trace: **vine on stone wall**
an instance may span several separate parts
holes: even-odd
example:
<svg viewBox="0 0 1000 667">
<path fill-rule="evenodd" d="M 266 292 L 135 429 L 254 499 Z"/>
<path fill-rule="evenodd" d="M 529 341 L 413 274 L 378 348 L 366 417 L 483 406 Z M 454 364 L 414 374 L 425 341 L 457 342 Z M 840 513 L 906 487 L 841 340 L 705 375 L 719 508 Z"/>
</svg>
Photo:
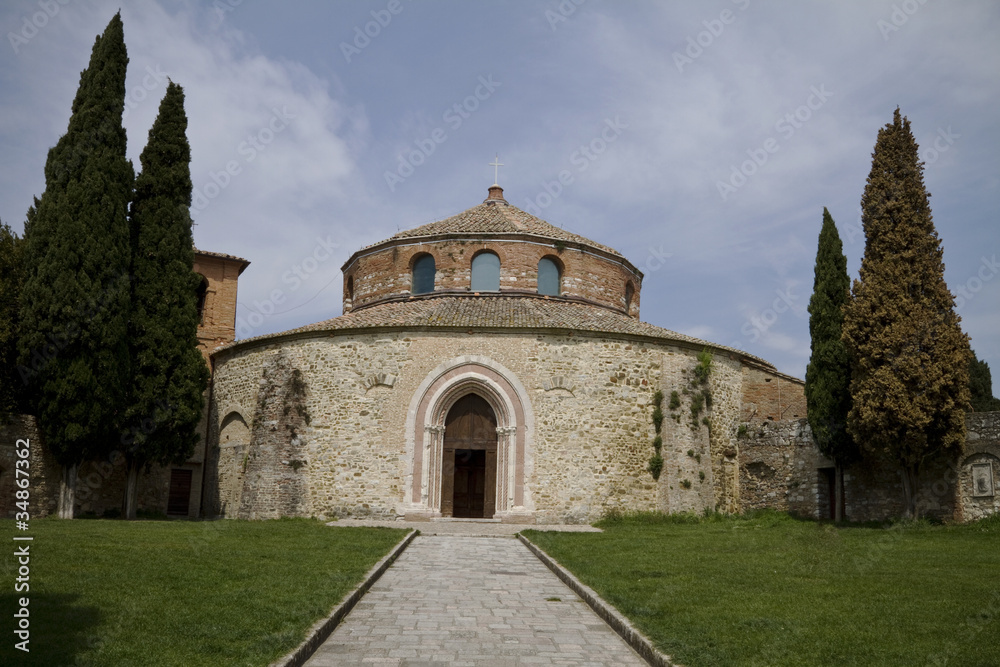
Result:
<svg viewBox="0 0 1000 667">
<path fill-rule="evenodd" d="M 683 397 L 687 397 L 690 429 L 697 432 L 702 425 L 707 426 L 711 438 L 712 420 L 702 414 L 710 411 L 712 406 L 712 396 L 709 385 L 709 380 L 712 370 L 713 356 L 707 348 L 697 354 L 697 362 L 690 377 L 685 369 L 680 370 L 686 377 L 686 382 L 680 390 L 671 391 L 668 405 L 669 415 L 677 424 L 681 423 L 683 404 Z M 690 448 L 686 454 L 701 464 L 701 454 Z M 660 429 L 655 416 L 660 407 L 658 402 L 654 415 L 654 423 L 657 427 L 657 441 L 660 441 L 659 433 Z M 685 479 L 680 482 L 682 489 L 690 489 L 692 485 L 690 480 Z M 655 458 L 659 458 L 659 464 L 662 469 L 662 459 L 659 455 L 659 447 L 656 447 L 657 453 Z M 698 478 L 702 483 L 705 479 L 705 473 L 701 472 Z M 662 412 L 660 412 L 660 420 L 662 423 Z M 653 460 L 650 464 L 652 472 Z"/>
<path fill-rule="evenodd" d="M 663 465 L 663 459 L 661 455 L 662 441 L 661 430 L 664 417 L 661 406 L 664 398 L 662 391 L 658 390 L 654 393 L 653 402 L 654 406 L 652 414 L 652 419 L 656 435 L 653 441 L 654 453 L 649 462 L 648 469 L 654 480 L 658 480 L 662 471 Z"/>
<path fill-rule="evenodd" d="M 693 370 L 694 377 L 688 380 L 687 385 L 679 392 L 675 390 L 671 392 L 669 407 L 671 412 L 670 416 L 679 424 L 681 420 L 680 410 L 682 406 L 681 395 L 689 396 L 690 427 L 695 431 L 699 429 L 700 425 L 707 425 L 711 431 L 711 421 L 706 417 L 702 417 L 702 412 L 712 409 L 712 396 L 708 383 L 712 368 L 712 353 L 705 348 L 697 355 L 698 363 Z"/>
</svg>

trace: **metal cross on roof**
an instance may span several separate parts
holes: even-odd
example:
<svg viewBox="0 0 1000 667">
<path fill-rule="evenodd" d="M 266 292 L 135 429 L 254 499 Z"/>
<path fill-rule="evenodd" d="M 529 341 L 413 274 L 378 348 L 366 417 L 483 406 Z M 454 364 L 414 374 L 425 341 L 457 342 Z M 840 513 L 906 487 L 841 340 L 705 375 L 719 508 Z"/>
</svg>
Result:
<svg viewBox="0 0 1000 667">
<path fill-rule="evenodd" d="M 496 155 L 494 163 L 489 163 L 489 166 L 495 166 L 495 180 L 494 185 L 498 185 L 498 166 L 504 166 L 504 164 L 499 162 L 498 155 Z"/>
</svg>

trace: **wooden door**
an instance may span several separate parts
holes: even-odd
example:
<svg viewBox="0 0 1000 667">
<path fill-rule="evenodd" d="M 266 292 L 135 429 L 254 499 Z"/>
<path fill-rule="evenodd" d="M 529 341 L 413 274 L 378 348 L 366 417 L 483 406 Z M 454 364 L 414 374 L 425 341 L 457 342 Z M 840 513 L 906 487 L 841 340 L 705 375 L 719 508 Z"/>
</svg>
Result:
<svg viewBox="0 0 1000 667">
<path fill-rule="evenodd" d="M 188 515 L 189 511 L 189 505 L 192 483 L 192 471 L 189 469 L 172 469 L 171 473 L 168 499 L 167 514 L 172 515 Z"/>
<path fill-rule="evenodd" d="M 819 513 L 821 519 L 835 519 L 836 503 L 836 483 L 835 468 L 819 468 L 820 480 L 820 502 Z"/>
<path fill-rule="evenodd" d="M 485 450 L 462 449 L 455 451 L 455 464 L 453 502 L 453 517 L 483 518 L 485 505 L 486 463 Z"/>
<path fill-rule="evenodd" d="M 470 394 L 457 401 L 448 413 L 445 425 L 442 478 L 442 515 L 447 516 L 479 518 L 491 518 L 495 512 L 497 435 L 495 414 L 489 404 L 481 396 Z"/>
</svg>

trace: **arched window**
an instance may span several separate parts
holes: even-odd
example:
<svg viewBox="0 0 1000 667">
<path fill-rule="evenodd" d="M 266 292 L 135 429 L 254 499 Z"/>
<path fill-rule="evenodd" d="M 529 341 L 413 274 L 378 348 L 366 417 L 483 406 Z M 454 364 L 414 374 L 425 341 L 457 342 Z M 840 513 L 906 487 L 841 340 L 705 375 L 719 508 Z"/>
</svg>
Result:
<svg viewBox="0 0 1000 667">
<path fill-rule="evenodd" d="M 631 305 L 634 294 L 634 288 L 631 282 L 628 282 L 626 286 L 625 293 L 625 305 L 626 313 L 630 315 Z"/>
<path fill-rule="evenodd" d="M 197 274 L 201 279 L 196 291 L 197 314 L 199 326 L 204 323 L 204 313 L 208 287 L 208 283 L 207 279 L 199 274 Z"/>
<path fill-rule="evenodd" d="M 349 276 L 347 282 L 347 299 L 353 306 L 354 294 L 354 285 L 353 276 Z"/>
<path fill-rule="evenodd" d="M 422 254 L 414 262 L 412 271 L 411 294 L 421 294 L 434 292 L 436 267 L 435 261 L 433 256 L 429 254 Z"/>
<path fill-rule="evenodd" d="M 500 259 L 496 254 L 489 252 L 484 252 L 475 256 L 472 261 L 471 270 L 471 290 L 474 292 L 495 291 L 499 291 L 500 283 Z"/>
<path fill-rule="evenodd" d="M 558 264 L 553 260 L 547 257 L 541 259 L 538 264 L 537 288 L 538 294 L 558 296 L 560 293 L 560 282 L 561 274 Z"/>
</svg>

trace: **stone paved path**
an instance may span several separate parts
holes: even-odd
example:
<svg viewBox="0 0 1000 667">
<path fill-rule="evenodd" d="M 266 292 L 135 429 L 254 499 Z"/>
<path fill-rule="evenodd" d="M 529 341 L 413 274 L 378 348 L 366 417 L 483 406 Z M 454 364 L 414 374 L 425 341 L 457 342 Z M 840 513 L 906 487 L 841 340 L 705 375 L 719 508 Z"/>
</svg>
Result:
<svg viewBox="0 0 1000 667">
<path fill-rule="evenodd" d="M 306 664 L 310 667 L 338 665 L 465 665 L 488 666 L 527 665 L 643 665 L 647 664 L 583 602 L 517 540 L 507 537 L 426 536 L 419 535 L 372 588 Z"/>
<path fill-rule="evenodd" d="M 364 519 L 343 519 L 329 522 L 326 525 L 348 527 L 357 526 L 398 528 L 419 530 L 422 535 L 506 536 L 512 536 L 528 528 L 535 530 L 565 532 L 603 532 L 599 529 L 585 524 L 534 524 L 530 525 L 495 522 L 487 520 L 465 519 L 449 519 L 418 522 L 410 521 L 391 521 Z"/>
</svg>

